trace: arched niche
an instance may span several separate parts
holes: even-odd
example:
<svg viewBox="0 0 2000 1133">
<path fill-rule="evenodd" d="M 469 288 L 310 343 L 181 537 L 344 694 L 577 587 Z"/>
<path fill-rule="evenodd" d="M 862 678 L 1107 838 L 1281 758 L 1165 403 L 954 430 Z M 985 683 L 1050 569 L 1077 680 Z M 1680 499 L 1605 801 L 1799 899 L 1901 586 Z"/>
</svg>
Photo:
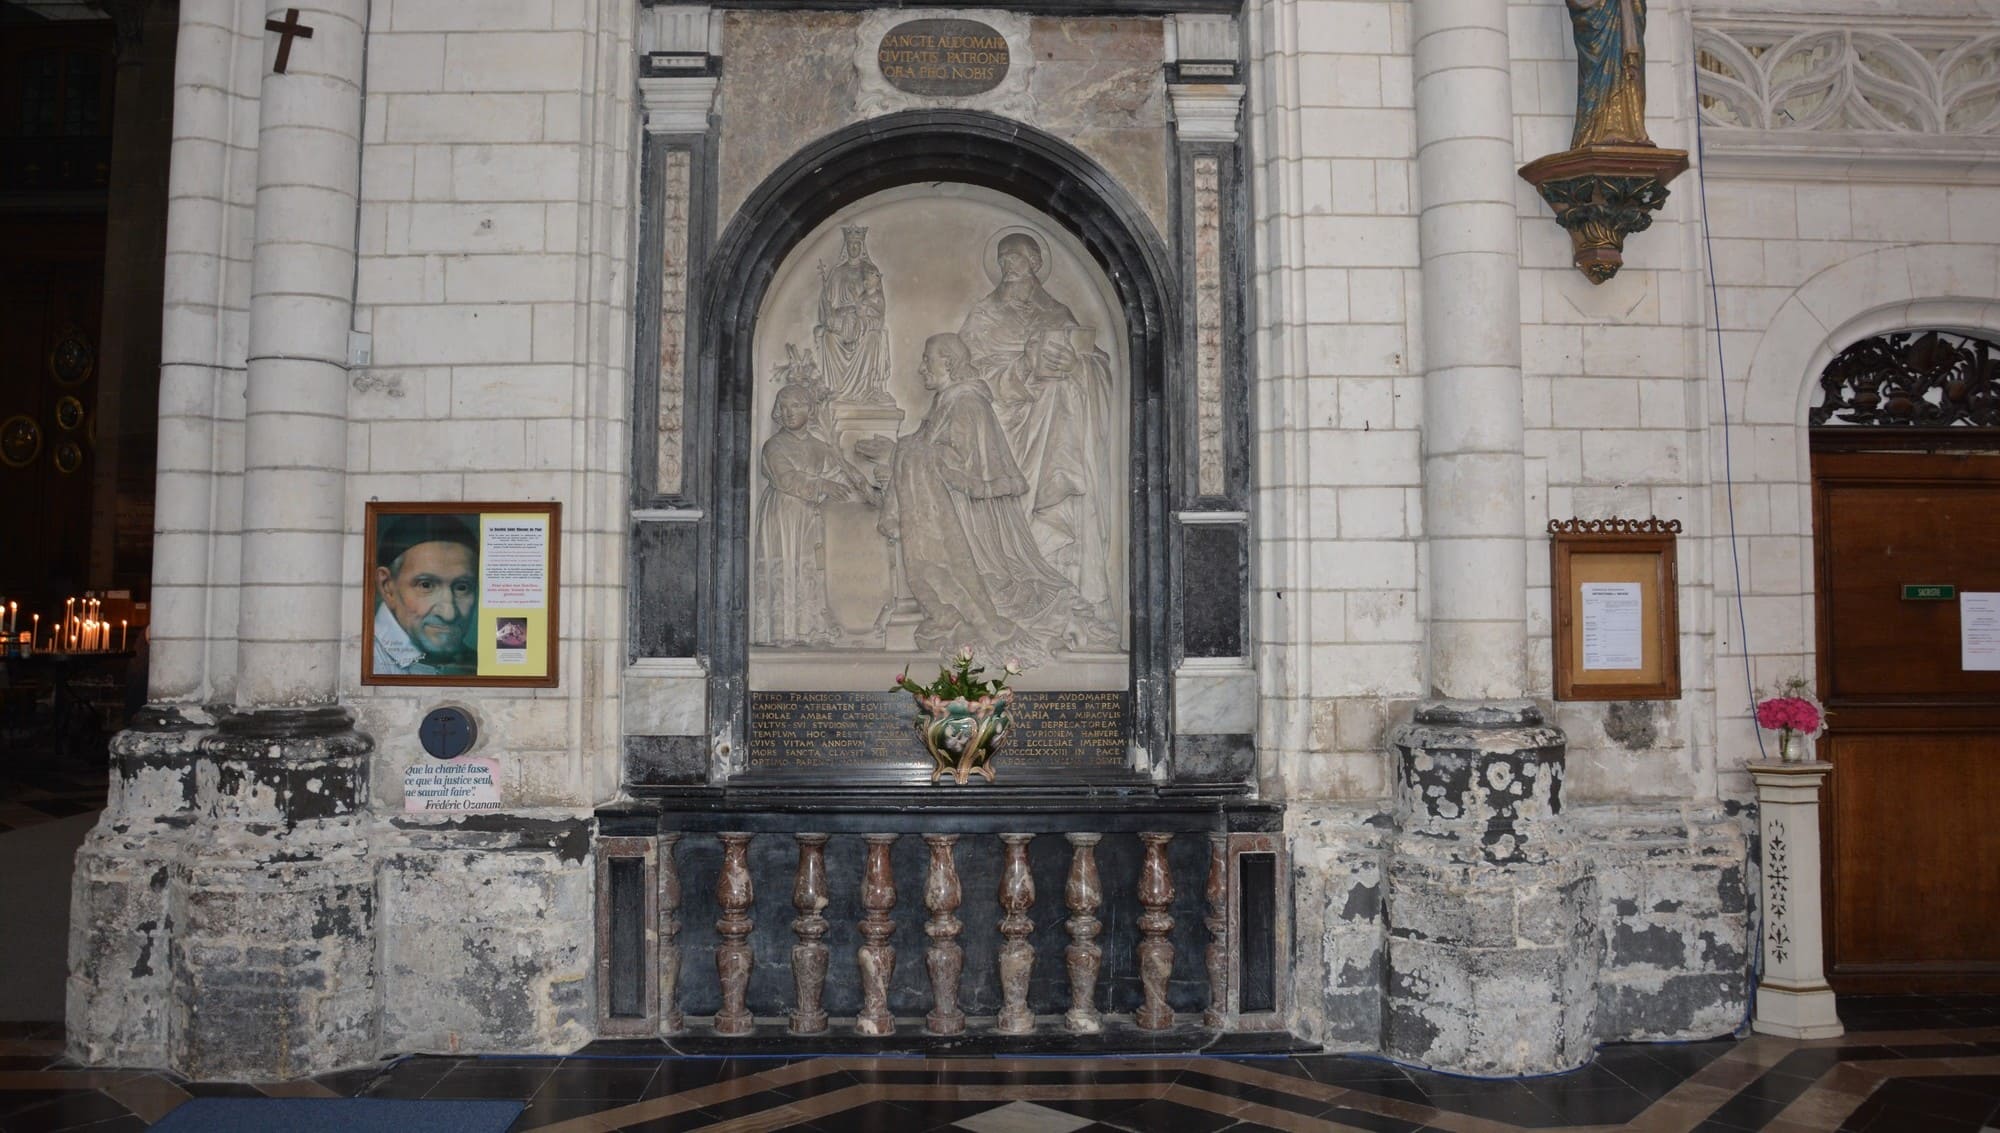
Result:
<svg viewBox="0 0 2000 1133">
<path fill-rule="evenodd" d="M 818 268 L 841 260 L 842 226 L 863 222 L 870 254 L 894 260 L 898 275 L 910 267 L 883 240 L 898 222 L 928 214 L 936 228 L 919 242 L 956 241 L 946 264 L 886 285 L 889 303 L 908 302 L 908 319 L 891 308 L 887 389 L 903 417 L 893 434 L 912 432 L 927 411 L 917 367 L 929 334 L 961 332 L 968 314 L 996 285 L 987 275 L 1002 229 L 1023 229 L 1041 244 L 1047 291 L 1089 329 L 1074 333 L 1073 346 L 1100 353 L 1108 367 L 1117 475 L 1113 491 L 1123 570 L 1113 647 L 1057 650 L 1049 676 L 1065 687 L 1116 687 L 1130 693 L 1129 747 L 1155 759 L 1167 751 L 1169 646 L 1164 619 L 1170 586 L 1168 375 L 1178 367 L 1177 287 L 1164 246 L 1131 197 L 1089 159 L 1059 140 L 1014 122 L 972 112 L 910 112 L 851 126 L 794 155 L 748 198 L 718 239 L 697 298 L 696 380 L 713 393 L 704 474 L 712 522 L 705 524 L 703 647 L 708 671 L 708 733 L 722 742 L 747 738 L 753 663 L 798 646 L 753 646 L 758 610 L 753 580 L 763 448 L 778 427 L 770 413 L 793 345 L 818 367 Z M 878 660 L 897 651 L 886 641 L 873 652 L 879 663 L 817 678 L 820 687 L 886 688 L 891 671 Z M 850 453 L 857 437 L 828 429 L 825 441 Z"/>
</svg>

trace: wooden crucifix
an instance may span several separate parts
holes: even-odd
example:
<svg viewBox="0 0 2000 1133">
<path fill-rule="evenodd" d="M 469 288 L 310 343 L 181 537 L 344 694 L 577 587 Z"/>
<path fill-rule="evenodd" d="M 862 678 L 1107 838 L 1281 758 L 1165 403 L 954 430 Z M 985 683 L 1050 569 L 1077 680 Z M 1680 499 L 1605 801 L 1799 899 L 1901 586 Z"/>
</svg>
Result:
<svg viewBox="0 0 2000 1133">
<path fill-rule="evenodd" d="M 267 20 L 264 29 L 280 33 L 280 40 L 274 63 L 274 73 L 286 73 L 293 38 L 313 38 L 313 29 L 299 23 L 299 9 L 290 8 L 283 21 Z"/>
</svg>

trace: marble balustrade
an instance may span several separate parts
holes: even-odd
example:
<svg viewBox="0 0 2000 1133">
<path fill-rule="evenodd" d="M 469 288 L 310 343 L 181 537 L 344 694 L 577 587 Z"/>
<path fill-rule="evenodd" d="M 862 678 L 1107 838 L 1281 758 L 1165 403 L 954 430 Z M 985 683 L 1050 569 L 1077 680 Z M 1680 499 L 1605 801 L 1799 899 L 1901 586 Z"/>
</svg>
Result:
<svg viewBox="0 0 2000 1133">
<path fill-rule="evenodd" d="M 1129 830 L 953 833 L 716 831 L 661 834 L 647 861 L 655 927 L 643 936 L 660 1034 L 934 1036 L 980 1033 L 1021 1036 L 1230 1027 L 1226 978 L 1233 920 L 1224 914 L 1226 833 Z M 687 906 L 699 894 L 713 894 L 713 915 Z M 968 869 L 984 881 L 976 890 L 961 877 Z M 615 974 L 621 965 L 601 961 L 600 970 Z"/>
</svg>

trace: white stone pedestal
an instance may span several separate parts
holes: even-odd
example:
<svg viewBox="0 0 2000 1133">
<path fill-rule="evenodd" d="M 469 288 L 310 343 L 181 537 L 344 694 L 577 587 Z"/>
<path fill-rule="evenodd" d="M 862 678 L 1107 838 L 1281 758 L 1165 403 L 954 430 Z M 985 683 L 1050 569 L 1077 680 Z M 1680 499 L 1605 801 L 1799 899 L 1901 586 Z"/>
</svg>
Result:
<svg viewBox="0 0 2000 1133">
<path fill-rule="evenodd" d="M 1823 954 L 1819 790 L 1832 764 L 1820 761 L 1753 764 L 1747 767 L 1757 786 L 1763 854 L 1763 975 L 1757 990 L 1752 1028 L 1755 1032 L 1798 1039 L 1832 1038 L 1845 1032 L 1836 1013 L 1834 993 L 1825 980 Z"/>
</svg>

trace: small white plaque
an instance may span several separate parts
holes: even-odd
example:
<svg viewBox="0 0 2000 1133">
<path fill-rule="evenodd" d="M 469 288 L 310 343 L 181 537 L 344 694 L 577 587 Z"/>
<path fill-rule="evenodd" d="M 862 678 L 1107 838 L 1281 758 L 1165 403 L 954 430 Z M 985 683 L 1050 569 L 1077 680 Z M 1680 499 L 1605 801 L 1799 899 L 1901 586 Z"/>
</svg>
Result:
<svg viewBox="0 0 2000 1133">
<path fill-rule="evenodd" d="M 404 777 L 405 812 L 453 812 L 497 809 L 501 805 L 497 759 L 462 757 L 458 759 L 415 764 L 406 769 Z"/>
<path fill-rule="evenodd" d="M 1961 668 L 1965 671 L 2000 671 L 2000 592 L 1965 592 L 1958 595 L 1961 627 Z"/>
<path fill-rule="evenodd" d="M 1628 582 L 1581 583 L 1583 670 L 1640 670 L 1643 666 L 1641 584 Z"/>
</svg>

